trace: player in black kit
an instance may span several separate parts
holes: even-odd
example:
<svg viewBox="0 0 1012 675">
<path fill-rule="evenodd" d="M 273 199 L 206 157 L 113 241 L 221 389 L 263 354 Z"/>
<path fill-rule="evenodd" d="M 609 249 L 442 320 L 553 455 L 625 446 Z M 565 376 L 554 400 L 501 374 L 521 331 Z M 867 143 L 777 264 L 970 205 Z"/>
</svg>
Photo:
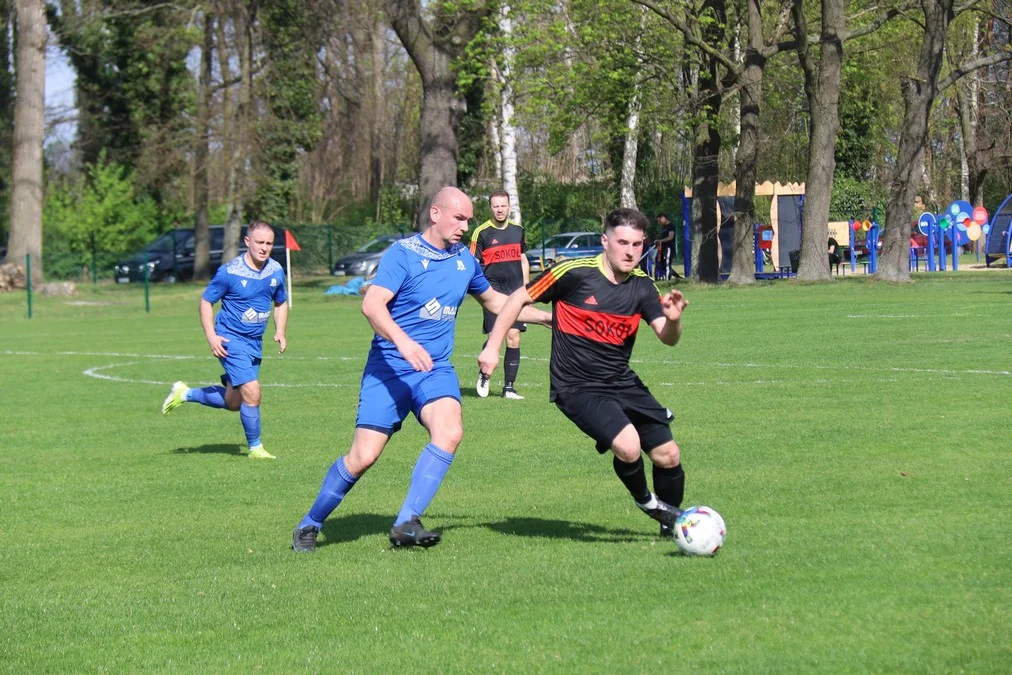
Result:
<svg viewBox="0 0 1012 675">
<path fill-rule="evenodd" d="M 510 221 L 510 200 L 506 191 L 495 191 L 488 197 L 492 218 L 478 226 L 471 237 L 470 251 L 479 261 L 485 275 L 493 289 L 508 295 L 529 282 L 529 266 L 525 254 L 527 250 L 524 230 L 521 226 Z M 526 331 L 526 324 L 519 322 L 513 324 L 506 334 L 505 379 L 502 395 L 505 399 L 520 400 L 525 398 L 515 390 L 515 383 L 519 369 L 521 332 Z M 489 380 L 479 371 L 476 387 L 477 394 L 483 398 L 487 397 L 489 389 Z M 483 334 L 489 334 L 495 322 L 496 315 L 484 309 Z"/>
<path fill-rule="evenodd" d="M 653 283 L 639 267 L 648 220 L 634 209 L 618 209 L 607 215 L 602 241 L 604 252 L 595 258 L 568 260 L 552 266 L 530 284 L 514 292 L 502 309 L 479 359 L 479 368 L 489 377 L 498 364 L 498 350 L 504 335 L 523 307 L 534 302 L 552 302 L 554 311 L 550 373 L 550 400 L 586 434 L 595 440 L 598 452 L 613 451 L 613 468 L 642 511 L 661 523 L 661 535 L 670 535 L 684 494 L 685 475 L 680 463 L 680 451 L 669 430 L 673 414 L 656 400 L 628 364 L 641 319 L 646 321 L 665 345 L 676 345 L 682 334 L 681 316 L 689 301 L 675 289 L 661 296 Z M 654 492 L 649 491 L 641 452 L 645 452 L 652 461 Z"/>
</svg>

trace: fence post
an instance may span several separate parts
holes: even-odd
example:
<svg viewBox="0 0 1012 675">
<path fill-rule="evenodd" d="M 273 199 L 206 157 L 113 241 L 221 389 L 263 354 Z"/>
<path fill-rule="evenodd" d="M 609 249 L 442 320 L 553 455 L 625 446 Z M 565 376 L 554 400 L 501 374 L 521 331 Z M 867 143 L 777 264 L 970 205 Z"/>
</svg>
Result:
<svg viewBox="0 0 1012 675">
<path fill-rule="evenodd" d="M 173 276 L 178 282 L 179 278 L 178 268 L 177 249 L 177 225 L 174 223 L 172 233 L 173 244 L 172 247 L 172 254 Z"/>
<path fill-rule="evenodd" d="M 328 238 L 328 274 L 333 268 L 333 255 L 332 232 L 332 225 L 328 224 L 327 226 Z"/>
<path fill-rule="evenodd" d="M 146 314 L 150 312 L 149 283 L 149 272 L 148 261 L 149 254 L 145 251 L 143 264 L 144 276 L 145 302 L 145 308 Z"/>
<path fill-rule="evenodd" d="M 31 273 L 31 258 L 30 254 L 26 254 L 26 278 L 27 300 L 28 319 L 32 319 L 32 296 Z"/>
<path fill-rule="evenodd" d="M 91 255 L 92 281 L 93 285 L 97 285 L 97 263 L 96 240 L 94 230 L 91 234 Z"/>
</svg>

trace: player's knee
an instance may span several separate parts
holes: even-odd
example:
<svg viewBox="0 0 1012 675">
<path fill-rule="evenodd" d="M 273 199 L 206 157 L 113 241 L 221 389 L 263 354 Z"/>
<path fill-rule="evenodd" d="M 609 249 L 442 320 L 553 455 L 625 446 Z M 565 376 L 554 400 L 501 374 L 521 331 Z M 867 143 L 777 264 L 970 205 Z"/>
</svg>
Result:
<svg viewBox="0 0 1012 675">
<path fill-rule="evenodd" d="M 674 468 L 680 464 L 680 451 L 677 445 L 673 440 L 652 450 L 648 453 L 651 460 L 654 464 L 662 468 Z"/>
<path fill-rule="evenodd" d="M 510 329 L 507 334 L 506 342 L 508 348 L 516 349 L 520 347 L 521 334 L 519 330 L 515 329 Z"/>
<path fill-rule="evenodd" d="M 261 389 L 259 384 L 256 380 L 242 385 L 241 390 L 241 394 L 242 402 L 249 406 L 259 406 L 261 402 Z"/>
<path fill-rule="evenodd" d="M 230 387 L 226 391 L 224 396 L 226 408 L 231 411 L 238 411 L 240 408 L 243 401 L 242 397 L 239 391 Z"/>
<path fill-rule="evenodd" d="M 454 452 L 463 440 L 463 426 L 461 421 L 457 420 L 442 422 L 437 429 L 433 429 L 432 438 L 432 442 L 438 447 L 448 452 Z"/>
</svg>

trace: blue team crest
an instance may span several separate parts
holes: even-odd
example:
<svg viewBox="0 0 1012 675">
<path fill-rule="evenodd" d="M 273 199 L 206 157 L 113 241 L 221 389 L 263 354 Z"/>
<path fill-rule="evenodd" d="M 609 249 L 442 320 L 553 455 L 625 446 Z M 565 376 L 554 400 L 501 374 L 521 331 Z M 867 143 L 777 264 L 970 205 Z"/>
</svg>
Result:
<svg viewBox="0 0 1012 675">
<path fill-rule="evenodd" d="M 277 279 L 272 277 L 270 285 L 271 288 L 275 288 L 277 285 Z"/>
<path fill-rule="evenodd" d="M 466 271 L 466 267 L 462 260 L 457 259 L 457 270 L 462 271 Z"/>
</svg>

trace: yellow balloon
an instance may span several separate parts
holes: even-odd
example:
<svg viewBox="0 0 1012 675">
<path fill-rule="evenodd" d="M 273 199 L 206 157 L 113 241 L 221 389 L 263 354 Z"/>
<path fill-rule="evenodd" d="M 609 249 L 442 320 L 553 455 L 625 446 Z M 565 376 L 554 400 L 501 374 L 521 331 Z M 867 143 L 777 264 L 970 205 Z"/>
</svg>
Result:
<svg viewBox="0 0 1012 675">
<path fill-rule="evenodd" d="M 967 227 L 966 232 L 967 236 L 970 241 L 976 241 L 980 238 L 982 234 L 982 230 L 980 225 L 976 223 L 972 223 Z"/>
</svg>

